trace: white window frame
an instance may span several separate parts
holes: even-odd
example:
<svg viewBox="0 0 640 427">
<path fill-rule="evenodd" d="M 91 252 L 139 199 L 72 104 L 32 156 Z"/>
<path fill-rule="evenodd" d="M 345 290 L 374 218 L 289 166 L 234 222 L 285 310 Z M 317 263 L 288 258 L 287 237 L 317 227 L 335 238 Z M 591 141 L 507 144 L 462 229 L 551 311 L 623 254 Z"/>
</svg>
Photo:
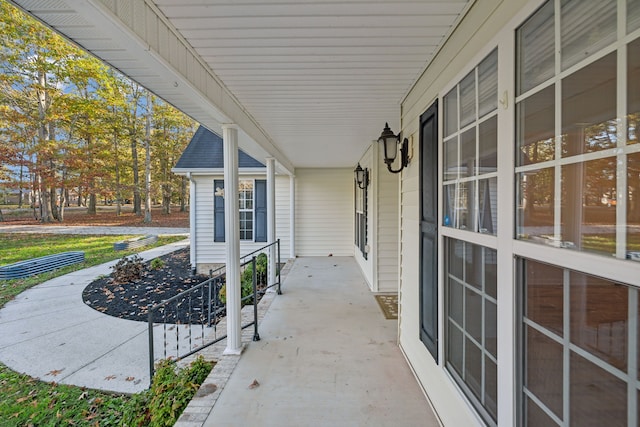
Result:
<svg viewBox="0 0 640 427">
<path fill-rule="evenodd" d="M 513 99 L 512 105 L 549 86 L 556 83 L 555 96 L 556 109 L 555 130 L 555 140 L 556 158 L 550 161 L 524 166 L 514 167 L 515 173 L 541 169 L 545 167 L 553 167 L 558 175 L 563 165 L 589 160 L 617 156 L 618 171 L 624 169 L 625 173 L 618 173 L 617 185 L 617 194 L 626 194 L 626 155 L 640 152 L 640 143 L 626 145 L 626 88 L 627 74 L 625 45 L 640 36 L 640 28 L 626 35 L 626 20 L 623 12 L 626 10 L 626 0 L 618 0 L 618 39 L 612 44 L 563 71 L 560 62 L 559 53 L 556 48 L 556 72 L 555 76 Z M 617 50 L 617 96 L 616 117 L 618 121 L 617 138 L 618 143 L 617 147 L 596 152 L 561 158 L 559 151 L 561 147 L 561 123 L 560 116 L 562 103 L 560 81 L 580 69 Z M 617 248 L 615 257 L 608 257 L 587 252 L 574 251 L 515 239 L 512 243 L 514 255 L 550 264 L 558 265 L 558 260 L 562 260 L 561 266 L 587 274 L 601 276 L 603 271 L 607 271 L 607 278 L 619 282 L 640 286 L 638 263 L 626 260 L 626 200 L 617 199 L 616 236 Z M 515 30 L 547 0 L 532 2 L 531 7 L 522 11 L 511 30 L 515 40 Z M 556 214 L 554 236 L 559 238 L 560 206 L 561 201 L 559 197 L 555 201 Z M 510 67 L 514 76 L 516 59 L 514 44 Z M 560 181 L 556 179 L 556 194 L 560 194 Z M 558 43 L 559 30 L 556 24 L 556 43 Z M 515 141 L 509 150 L 516 150 Z M 556 6 L 556 14 L 559 13 L 559 2 Z M 513 192 L 516 184 L 507 191 Z M 515 114 L 512 114 L 513 120 L 515 125 Z"/>
<path fill-rule="evenodd" d="M 504 149 L 512 150 L 511 141 L 504 143 L 504 129 L 513 125 L 504 123 L 511 119 L 506 113 L 510 112 L 504 107 L 508 89 L 513 87 L 513 76 L 505 77 L 504 69 L 506 50 L 503 45 L 512 46 L 508 52 L 512 52 L 513 42 L 508 41 L 508 35 L 508 31 L 486 45 L 461 73 L 457 75 L 441 93 L 439 103 L 442 107 L 439 122 L 440 145 L 439 156 L 440 171 L 444 171 L 444 148 L 446 141 L 457 138 L 469 129 L 476 127 L 476 157 L 479 143 L 478 133 L 480 125 L 497 116 L 497 170 L 493 172 L 445 181 L 443 172 L 439 174 L 439 216 L 441 225 L 444 217 L 444 199 L 445 185 L 468 182 L 474 183 L 477 192 L 478 181 L 495 177 L 498 181 L 498 194 L 497 227 L 496 234 L 488 234 L 457 228 L 453 226 L 441 226 L 439 243 L 440 265 L 439 277 L 440 289 L 440 327 L 439 336 L 444 337 L 440 342 L 440 354 L 444 355 L 441 362 L 446 373 L 464 399 L 471 402 L 466 386 L 459 383 L 459 377 L 447 369 L 447 337 L 446 324 L 448 320 L 447 289 L 448 275 L 446 268 L 446 252 L 445 238 L 451 238 L 495 250 L 501 246 L 505 249 L 509 243 L 499 245 L 499 240 L 511 242 L 512 234 L 505 238 L 506 224 L 514 224 L 511 218 L 511 207 L 506 214 L 505 203 L 512 203 L 512 186 L 504 193 L 505 183 L 513 183 L 512 160 L 507 162 Z M 498 101 L 497 109 L 478 118 L 478 89 L 476 83 L 476 116 L 474 121 L 460 128 L 458 116 L 455 132 L 444 137 L 445 116 L 446 112 L 444 98 L 453 88 L 457 89 L 460 82 L 473 70 L 477 74 L 478 65 L 497 48 L 498 59 L 497 75 L 498 83 L 497 93 Z M 511 423 L 515 416 L 515 381 L 514 372 L 510 370 L 515 356 L 515 340 L 513 340 L 515 315 L 510 304 L 498 304 L 497 305 L 497 326 L 499 363 L 497 363 L 498 426 L 506 415 Z M 513 301 L 514 296 L 513 291 L 512 258 L 507 261 L 509 267 L 503 268 L 505 256 L 498 252 L 497 301 Z M 473 211 L 477 216 L 477 205 Z M 458 165 L 460 154 L 457 150 Z M 505 286 L 507 275 L 509 284 Z M 457 110 L 459 116 L 459 100 Z M 506 323 L 504 317 L 509 319 Z"/>
<path fill-rule="evenodd" d="M 497 310 L 499 363 L 498 368 L 498 425 L 517 425 L 517 407 L 519 388 L 519 348 L 518 326 L 520 311 L 516 286 L 516 258 L 521 257 L 556 265 L 586 274 L 601 276 L 605 270 L 610 280 L 640 287 L 638 264 L 613 257 L 606 257 L 586 252 L 577 252 L 515 239 L 515 213 L 516 206 L 515 189 L 515 80 L 516 59 L 515 50 L 515 32 L 546 0 L 531 0 L 522 6 L 508 23 L 471 58 L 447 84 L 441 86 L 439 100 L 442 107 L 439 116 L 439 164 L 442 171 L 444 163 L 444 106 L 443 97 L 454 87 L 485 57 L 494 49 L 498 47 L 498 166 L 498 226 L 496 236 L 448 227 L 439 227 L 439 249 L 440 258 L 438 278 L 441 287 L 439 291 L 439 336 L 445 337 L 446 305 L 444 294 L 444 286 L 446 275 L 444 268 L 444 236 L 491 248 L 497 249 L 498 264 L 497 291 L 499 303 Z M 458 391 L 461 401 L 466 401 L 465 396 L 447 370 L 443 368 L 444 374 Z M 444 218 L 444 204 L 443 191 L 438 191 L 439 218 Z M 620 6 L 625 0 L 618 0 L 618 29 L 627 27 L 619 24 L 624 18 Z M 439 353 L 444 356 L 446 345 L 444 340 L 440 340 Z M 636 38 L 640 30 L 636 30 L 625 37 L 627 41 Z M 439 173 L 439 188 L 444 189 L 443 173 Z M 626 131 L 626 122 L 620 123 L 619 131 Z M 635 144 L 639 148 L 627 148 L 627 153 L 640 149 L 640 144 Z M 578 64 L 565 71 L 569 73 L 575 67 L 582 67 Z"/>
<path fill-rule="evenodd" d="M 240 240 L 252 242 L 255 240 L 255 179 L 239 179 L 239 211 L 240 223 L 239 230 Z M 251 228 L 243 228 L 243 223 L 245 226 L 247 222 L 242 220 L 243 213 L 250 216 L 251 220 Z M 243 185 L 247 185 L 250 184 L 250 190 L 243 188 Z M 246 207 L 249 200 L 251 201 L 251 208 Z M 245 197 L 250 191 L 251 197 Z M 247 233 L 250 233 L 250 237 L 247 237 Z"/>
<path fill-rule="evenodd" d="M 470 72 L 474 72 L 475 84 L 475 118 L 469 123 L 460 128 L 460 84 L 469 72 L 456 82 L 451 89 L 443 93 L 441 99 L 443 122 L 443 135 L 442 144 L 444 157 L 444 148 L 449 141 L 457 140 L 457 157 L 456 164 L 460 166 L 461 158 L 460 149 L 462 136 L 474 128 L 475 149 L 476 153 L 476 163 L 478 163 L 480 148 L 480 126 L 498 116 L 499 107 L 481 117 L 479 115 L 479 94 L 478 85 L 479 77 L 478 68 L 480 64 L 494 50 L 490 50 L 488 54 L 475 64 Z M 446 186 L 454 186 L 455 190 L 453 205 L 454 212 L 458 210 L 459 200 L 467 199 L 470 190 L 474 195 L 473 205 L 467 205 L 470 211 L 467 213 L 469 217 L 468 222 L 474 225 L 474 229 L 468 231 L 476 233 L 475 229 L 480 219 L 479 208 L 479 182 L 498 177 L 498 169 L 496 165 L 496 171 L 463 177 L 458 173 L 455 178 L 446 180 L 441 175 L 442 182 L 440 186 L 441 192 L 444 196 Z M 457 118 L 456 129 L 449 135 L 444 136 L 444 116 L 446 115 L 445 96 L 453 89 L 457 92 Z M 450 225 L 443 224 L 443 230 L 449 228 L 464 230 L 460 223 L 460 216 L 455 212 Z M 467 194 L 461 194 L 461 184 L 467 184 Z M 476 164 L 477 169 L 480 164 Z M 440 218 L 445 217 L 441 214 Z M 499 75 L 499 66 L 497 71 Z"/>
<path fill-rule="evenodd" d="M 561 70 L 560 52 L 556 48 L 555 75 L 551 78 L 513 99 L 511 106 L 549 86 L 555 84 L 555 159 L 531 165 L 513 167 L 512 187 L 508 191 L 515 192 L 515 173 L 551 167 L 555 168 L 555 192 L 560 195 L 560 170 L 564 165 L 615 156 L 618 165 L 617 174 L 617 194 L 627 194 L 626 155 L 640 152 L 640 142 L 628 146 L 626 137 L 627 127 L 626 113 L 627 67 L 625 45 L 640 37 L 640 28 L 628 34 L 625 13 L 627 0 L 618 0 L 617 7 L 617 40 L 608 46 L 565 70 Z M 616 75 L 617 89 L 616 97 L 617 147 L 605 150 L 561 158 L 561 119 L 562 101 L 561 80 L 613 52 L 617 55 Z M 604 271 L 607 280 L 630 285 L 629 292 L 629 349 L 637 349 L 638 329 L 637 316 L 640 281 L 640 266 L 637 262 L 626 260 L 626 198 L 617 198 L 616 225 L 616 257 L 608 257 L 588 252 L 581 252 L 519 240 L 515 234 L 511 240 L 511 251 L 504 253 L 498 252 L 498 260 L 511 258 L 511 273 L 515 274 L 513 258 L 527 259 L 556 266 L 566 271 L 573 270 L 584 274 L 602 277 Z M 515 30 L 547 0 L 531 2 L 530 7 L 524 9 L 513 22 L 514 26 L 509 29 L 514 44 L 509 54 L 511 58 L 508 67 L 514 77 L 516 60 Z M 629 425 L 637 424 L 637 398 L 635 394 L 626 400 L 630 403 L 627 408 Z M 560 208 L 561 198 L 556 196 L 555 203 L 554 238 L 559 239 Z M 631 351 L 628 360 L 630 372 L 637 372 L 637 354 Z M 507 316 L 498 307 L 498 336 L 501 337 L 500 329 Z M 603 362 L 596 362 L 586 352 L 579 350 L 580 355 L 611 372 Z M 555 33 L 556 47 L 560 45 L 559 19 L 556 19 Z M 524 322 L 530 325 L 514 307 L 515 320 L 511 318 L 514 323 Z M 517 149 L 514 138 L 509 152 L 513 158 Z M 627 383 L 629 389 L 636 387 L 637 377 Z M 555 14 L 559 16 L 559 0 L 555 0 Z M 513 220 L 517 201 L 513 200 L 511 208 Z M 521 285 L 512 275 L 514 288 Z M 516 122 L 515 109 L 512 108 L 513 126 Z M 499 152 L 504 145 L 499 134 Z M 501 276 L 499 272 L 498 282 L 500 299 Z M 521 345 L 519 336 L 515 343 L 515 348 Z M 503 219 L 506 211 L 498 209 Z M 565 323 L 568 316 L 567 307 L 565 307 Z M 504 347 L 499 340 L 498 351 Z M 514 394 L 522 392 L 518 386 Z M 515 136 L 515 128 L 510 134 Z M 511 229 L 515 231 L 515 221 Z M 515 363 L 522 362 L 514 358 Z"/>
</svg>

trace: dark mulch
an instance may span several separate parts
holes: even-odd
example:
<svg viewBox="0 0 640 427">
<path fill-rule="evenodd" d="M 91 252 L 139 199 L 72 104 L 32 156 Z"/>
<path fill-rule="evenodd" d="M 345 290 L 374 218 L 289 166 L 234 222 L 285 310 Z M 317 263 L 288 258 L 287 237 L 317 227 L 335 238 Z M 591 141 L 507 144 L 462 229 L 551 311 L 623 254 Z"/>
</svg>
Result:
<svg viewBox="0 0 640 427">
<path fill-rule="evenodd" d="M 100 278 L 89 284 L 83 291 L 83 299 L 86 304 L 99 311 L 112 316 L 137 321 L 148 321 L 148 309 L 208 279 L 207 275 L 192 275 L 189 259 L 189 247 L 160 257 L 163 262 L 162 268 L 152 269 L 146 262 L 143 277 L 139 280 L 131 283 L 123 284 L 114 283 L 111 276 Z M 154 314 L 154 321 L 161 323 L 201 323 L 208 320 L 208 312 L 205 301 L 208 301 L 209 288 L 205 286 L 189 298 L 183 298 L 169 304 L 167 309 L 158 314 Z M 218 289 L 212 286 L 211 292 L 214 297 Z"/>
</svg>

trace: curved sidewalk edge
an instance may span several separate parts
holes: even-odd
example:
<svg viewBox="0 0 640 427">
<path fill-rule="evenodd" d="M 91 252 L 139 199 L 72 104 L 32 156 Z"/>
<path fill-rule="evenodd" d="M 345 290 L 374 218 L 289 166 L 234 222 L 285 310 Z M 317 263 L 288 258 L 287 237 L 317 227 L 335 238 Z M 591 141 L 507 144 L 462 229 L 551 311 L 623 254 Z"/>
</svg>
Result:
<svg viewBox="0 0 640 427">
<path fill-rule="evenodd" d="M 82 293 L 85 287 L 99 276 L 111 274 L 111 267 L 119 260 L 114 260 L 103 264 L 74 272 L 53 279 L 22 292 L 0 310 L 0 361 L 15 371 L 46 381 L 68 384 L 121 393 L 135 393 L 143 390 L 149 386 L 147 323 L 120 319 L 96 311 L 83 302 Z M 189 239 L 140 252 L 140 256 L 146 260 L 155 258 L 188 246 Z"/>
</svg>

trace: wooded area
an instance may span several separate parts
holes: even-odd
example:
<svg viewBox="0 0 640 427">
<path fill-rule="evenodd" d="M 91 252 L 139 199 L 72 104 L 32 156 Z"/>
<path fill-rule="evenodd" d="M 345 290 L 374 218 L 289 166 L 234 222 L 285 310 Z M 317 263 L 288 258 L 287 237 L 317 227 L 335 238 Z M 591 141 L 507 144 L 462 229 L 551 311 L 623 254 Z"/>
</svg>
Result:
<svg viewBox="0 0 640 427">
<path fill-rule="evenodd" d="M 118 216 L 124 203 L 132 203 L 135 213 L 151 221 L 151 202 L 162 203 L 164 213 L 170 213 L 172 203 L 178 203 L 185 211 L 188 193 L 186 180 L 171 173 L 171 169 L 190 140 L 197 125 L 193 120 L 92 56 L 88 54 L 4 1 L 0 1 L 0 203 L 12 202 L 20 207 L 30 206 L 41 222 L 64 221 L 64 208 L 71 205 L 86 206 L 89 214 L 95 213 L 97 203 L 115 204 Z"/>
</svg>

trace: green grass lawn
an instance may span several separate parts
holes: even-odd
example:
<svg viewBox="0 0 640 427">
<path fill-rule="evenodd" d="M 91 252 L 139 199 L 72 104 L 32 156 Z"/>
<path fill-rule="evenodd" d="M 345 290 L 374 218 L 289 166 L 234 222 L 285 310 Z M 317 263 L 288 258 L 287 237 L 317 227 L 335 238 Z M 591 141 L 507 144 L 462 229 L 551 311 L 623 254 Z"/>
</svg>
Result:
<svg viewBox="0 0 640 427">
<path fill-rule="evenodd" d="M 615 234 L 593 234 L 591 235 L 587 234 L 583 236 L 583 244 L 584 250 L 594 252 L 610 255 L 616 254 L 616 238 Z M 640 251 L 640 235 L 636 234 L 629 234 L 627 237 L 627 243 L 626 247 L 627 251 Z"/>
<path fill-rule="evenodd" d="M 0 427 L 14 426 L 149 426 L 172 425 L 176 421 L 166 414 L 156 415 L 166 407 L 171 408 L 176 418 L 189 401 L 210 370 L 212 365 L 201 361 L 191 369 L 154 377 L 154 386 L 149 391 L 131 396 L 117 395 L 71 386 L 46 383 L 15 372 L 0 363 Z M 120 258 L 137 251 L 113 251 L 113 243 L 132 236 L 47 235 L 41 234 L 0 234 L 0 266 L 36 257 L 73 250 L 85 251 L 85 262 L 66 267 L 56 271 L 28 278 L 0 281 L 0 307 L 24 290 L 57 276 Z M 139 251 L 184 239 L 184 237 L 159 237 L 157 244 L 144 247 Z M 166 365 L 165 372 L 174 369 Z"/>
<path fill-rule="evenodd" d="M 138 250 L 118 251 L 113 251 L 113 243 L 132 237 L 127 235 L 112 236 L 34 234 L 0 233 L 0 266 L 37 257 L 69 251 L 85 251 L 85 261 L 54 271 L 27 278 L 0 281 L 0 308 L 19 293 L 35 285 L 67 273 L 114 260 L 133 253 L 185 239 L 179 236 L 166 237 L 160 236 L 156 244 L 146 246 Z"/>
</svg>

